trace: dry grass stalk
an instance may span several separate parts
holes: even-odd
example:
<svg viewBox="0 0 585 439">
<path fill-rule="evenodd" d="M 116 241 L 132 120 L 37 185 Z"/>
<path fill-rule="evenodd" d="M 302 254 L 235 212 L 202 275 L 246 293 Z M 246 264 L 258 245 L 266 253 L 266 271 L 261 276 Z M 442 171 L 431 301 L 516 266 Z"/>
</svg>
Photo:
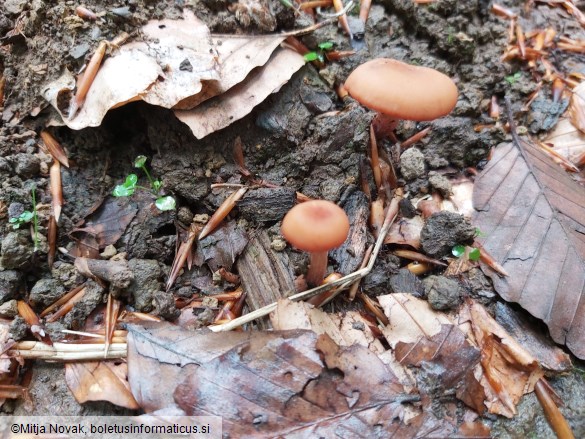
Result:
<svg viewBox="0 0 585 439">
<path fill-rule="evenodd" d="M 70 344 L 57 342 L 50 346 L 40 342 L 30 341 L 24 341 L 17 344 L 4 355 L 0 358 L 8 358 L 19 357 L 25 359 L 37 359 L 51 361 L 81 361 L 104 360 L 105 344 Z M 105 359 L 118 359 L 125 358 L 127 354 L 127 343 L 112 343 Z"/>
</svg>

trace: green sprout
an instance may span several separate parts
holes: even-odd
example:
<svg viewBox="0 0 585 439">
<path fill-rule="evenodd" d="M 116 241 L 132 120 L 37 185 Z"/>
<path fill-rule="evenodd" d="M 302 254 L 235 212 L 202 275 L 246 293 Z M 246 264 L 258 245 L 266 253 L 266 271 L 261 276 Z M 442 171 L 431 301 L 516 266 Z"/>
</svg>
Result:
<svg viewBox="0 0 585 439">
<path fill-rule="evenodd" d="M 162 182 L 158 180 L 153 180 L 145 165 L 147 160 L 147 156 L 141 155 L 136 158 L 134 163 L 134 167 L 142 169 L 145 173 L 148 179 L 155 194 L 158 194 L 162 186 Z"/>
<path fill-rule="evenodd" d="M 304 57 L 305 62 L 310 62 L 318 60 L 318 61 L 323 62 L 325 61 L 324 53 L 333 49 L 334 43 L 329 41 L 318 43 L 318 51 L 312 51 L 305 54 Z"/>
<path fill-rule="evenodd" d="M 522 73 L 519 71 L 512 75 L 505 77 L 506 82 L 507 82 L 511 85 L 512 85 L 516 82 L 522 77 Z"/>
<path fill-rule="evenodd" d="M 34 216 L 33 212 L 29 211 L 24 211 L 17 217 L 13 217 L 9 219 L 9 223 L 13 225 L 13 229 L 18 229 L 23 225 L 30 222 L 33 218 Z"/>
<path fill-rule="evenodd" d="M 116 185 L 112 193 L 113 196 L 118 197 L 124 197 L 133 195 L 136 189 L 142 187 L 137 185 L 138 177 L 136 174 L 129 174 L 126 178 L 123 184 Z M 159 180 L 155 180 L 152 178 L 145 165 L 147 160 L 147 156 L 139 155 L 134 162 L 134 167 L 142 169 L 145 173 L 150 183 L 152 194 L 158 195 L 162 187 L 162 182 Z M 176 200 L 171 196 L 161 196 L 154 202 L 157 208 L 162 211 L 174 210 L 176 206 Z"/>
<path fill-rule="evenodd" d="M 469 260 L 473 261 L 477 261 L 480 259 L 481 253 L 479 248 L 471 247 L 467 255 Z M 458 244 L 460 245 L 455 245 L 452 249 L 452 253 L 455 257 L 459 258 L 465 255 L 466 251 L 466 246 L 462 245 Z"/>
<path fill-rule="evenodd" d="M 38 228 L 38 218 L 36 206 L 36 195 L 35 190 L 37 189 L 33 186 L 31 189 L 32 207 L 32 211 L 25 211 L 21 213 L 18 217 L 13 217 L 9 219 L 9 223 L 12 224 L 13 229 L 19 229 L 23 225 L 31 222 L 32 220 L 34 235 L 33 233 L 34 251 L 37 251 L 39 247 Z"/>
<path fill-rule="evenodd" d="M 116 197 L 121 197 L 130 196 L 134 193 L 137 186 L 138 176 L 135 174 L 129 174 L 126 178 L 124 183 L 115 187 L 112 194 Z"/>
</svg>

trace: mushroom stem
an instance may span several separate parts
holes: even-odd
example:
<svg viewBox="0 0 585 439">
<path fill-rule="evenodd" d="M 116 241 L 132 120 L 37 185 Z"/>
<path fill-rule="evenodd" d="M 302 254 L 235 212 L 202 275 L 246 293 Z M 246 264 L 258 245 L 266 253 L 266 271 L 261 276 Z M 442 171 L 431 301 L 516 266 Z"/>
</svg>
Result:
<svg viewBox="0 0 585 439">
<path fill-rule="evenodd" d="M 322 252 L 310 252 L 310 265 L 306 277 L 307 284 L 310 286 L 316 286 L 321 285 L 327 268 L 328 258 L 328 251 Z"/>
</svg>

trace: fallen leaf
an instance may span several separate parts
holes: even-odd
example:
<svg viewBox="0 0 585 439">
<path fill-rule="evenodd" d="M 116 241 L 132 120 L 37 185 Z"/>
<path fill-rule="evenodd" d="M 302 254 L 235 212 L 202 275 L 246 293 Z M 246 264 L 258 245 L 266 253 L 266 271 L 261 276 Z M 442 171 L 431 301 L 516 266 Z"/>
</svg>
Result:
<svg viewBox="0 0 585 439">
<path fill-rule="evenodd" d="M 570 119 L 573 126 L 583 133 L 585 133 L 585 82 L 583 82 L 574 88 L 571 97 L 571 101 L 569 109 Z"/>
<path fill-rule="evenodd" d="M 502 278 L 491 269 L 482 264 L 482 268 L 491 279 L 497 292 L 507 301 L 516 302 L 533 315 L 546 323 L 554 340 L 567 346 L 578 357 L 585 359 L 585 194 L 580 185 L 536 147 L 525 141 L 521 141 L 521 145 L 504 144 L 496 148 L 494 156 L 475 182 L 474 197 L 474 207 L 477 211 L 472 221 L 484 233 L 483 246 L 491 255 L 510 275 Z"/>
<path fill-rule="evenodd" d="M 70 87 L 76 83 L 71 73 L 65 72 L 63 76 L 44 88 L 43 96 L 59 111 L 64 122 L 69 128 L 80 129 L 90 126 L 99 126 L 108 110 L 135 100 L 143 100 L 152 104 L 171 108 L 178 102 L 201 91 L 203 81 L 216 80 L 220 78 L 207 26 L 190 12 L 186 12 L 185 20 L 156 20 L 150 22 L 142 28 L 145 41 L 136 41 L 123 45 L 116 50 L 102 64 L 88 92 L 84 103 L 76 117 L 67 119 L 67 109 L 59 108 L 57 97 L 61 94 L 63 89 Z"/>
<path fill-rule="evenodd" d="M 424 223 L 421 217 L 417 215 L 412 218 L 401 218 L 394 222 L 389 231 L 384 241 L 385 244 L 400 244 L 409 245 L 416 249 L 420 249 L 421 246 L 420 241 L 420 233 L 424 224 Z"/>
<path fill-rule="evenodd" d="M 483 306 L 469 299 L 463 306 L 460 315 L 461 320 L 467 320 L 471 322 L 471 331 L 467 334 L 481 350 L 481 365 L 484 372 L 480 375 L 477 370 L 475 376 L 481 384 L 486 394 L 486 399 L 485 403 L 491 413 L 499 414 L 510 418 L 517 414 L 516 406 L 524 394 L 532 392 L 537 381 L 544 376 L 544 372 L 540 367 L 537 360 L 503 329 L 487 312 Z"/>
<path fill-rule="evenodd" d="M 87 247 L 91 248 L 97 246 L 94 250 L 99 254 L 99 250 L 116 243 L 134 218 L 142 204 L 135 201 L 143 198 L 129 197 L 107 197 L 101 206 L 86 219 L 84 227 L 74 229 L 71 234 L 78 237 L 79 241 L 78 247 Z"/>
<path fill-rule="evenodd" d="M 99 362 L 74 362 L 65 364 L 65 378 L 67 385 L 75 398 L 80 404 L 89 401 L 108 401 L 116 405 L 130 409 L 138 409 L 139 407 L 131 392 L 127 379 L 127 366 L 126 362 L 104 361 Z"/>
<path fill-rule="evenodd" d="M 244 249 L 248 243 L 248 238 L 243 228 L 237 226 L 236 221 L 230 221 L 220 225 L 213 233 L 199 242 L 196 250 L 197 254 L 201 254 L 205 262 L 210 268 L 214 272 L 222 267 L 229 271 L 231 270 L 233 265 L 237 258 Z"/>
<path fill-rule="evenodd" d="M 69 71 L 43 88 L 43 95 L 60 114 L 64 124 L 73 129 L 79 129 L 100 124 L 107 111 L 133 101 L 141 100 L 151 104 L 182 111 L 177 112 L 190 119 L 189 124 L 194 126 L 203 122 L 194 115 L 184 114 L 184 110 L 190 110 L 212 97 L 231 91 L 221 104 L 224 108 L 222 119 L 218 114 L 217 103 L 208 105 L 204 111 L 215 113 L 212 124 L 203 129 L 211 132 L 221 128 L 249 113 L 251 109 L 286 82 L 304 63 L 303 57 L 292 51 L 281 49 L 285 54 L 276 55 L 269 63 L 271 67 L 250 73 L 254 68 L 264 65 L 285 37 L 277 34 L 258 36 L 230 35 L 211 35 L 207 26 L 190 12 L 185 10 L 183 20 L 152 20 L 141 29 L 142 41 L 133 41 L 117 48 L 103 63 L 96 76 L 83 105 L 76 116 L 70 120 L 66 116 L 68 108 L 61 103 L 70 99 L 76 80 Z M 251 84 L 242 86 L 237 90 L 230 90 L 243 81 Z"/>
<path fill-rule="evenodd" d="M 284 41 L 285 37 L 276 34 L 252 36 L 242 35 L 217 35 L 211 34 L 211 40 L 218 57 L 220 79 L 206 84 L 201 92 L 178 103 L 174 106 L 174 110 L 184 110 L 191 109 L 208 99 L 226 92 L 237 84 L 243 82 L 253 68 L 264 65 L 270 58 L 275 49 Z"/>
<path fill-rule="evenodd" d="M 468 342 L 465 335 L 445 314 L 432 310 L 428 302 L 407 294 L 400 293 L 377 297 L 391 323 L 383 329 L 384 336 L 393 349 L 396 360 L 404 366 L 415 366 L 420 367 L 425 363 L 435 364 L 441 374 L 436 378 L 444 390 L 457 390 L 457 396 L 480 413 L 483 411 L 484 392 L 478 392 L 477 381 L 473 373 L 479 364 L 480 356 L 479 350 Z M 465 397 L 470 393 L 474 394 L 475 399 Z M 472 393 L 469 388 L 474 389 Z"/>
<path fill-rule="evenodd" d="M 555 150 L 564 157 L 573 163 L 577 163 L 581 157 L 585 154 L 585 134 L 578 130 L 569 119 L 560 119 L 555 128 L 543 141 L 544 143 L 553 145 Z"/>
<path fill-rule="evenodd" d="M 357 344 L 349 348 L 338 347 L 327 335 L 318 336 L 310 331 L 291 331 L 212 333 L 205 331 L 188 332 L 169 325 L 160 325 L 142 328 L 130 324 L 128 339 L 128 361 L 130 386 L 139 404 L 148 412 L 160 409 L 182 411 L 188 415 L 222 415 L 224 434 L 251 437 L 284 436 L 291 438 L 315 436 L 373 437 L 381 431 L 387 436 L 410 438 L 415 436 L 430 418 L 420 417 L 407 426 L 400 421 L 403 410 L 401 402 L 407 399 L 393 375 L 374 353 Z M 160 392 L 160 387 L 174 391 Z M 433 425 L 442 424 L 435 419 Z"/>
<path fill-rule="evenodd" d="M 271 94 L 279 90 L 292 76 L 298 70 L 305 64 L 304 58 L 296 52 L 289 49 L 281 48 L 276 50 L 270 60 L 263 66 L 257 68 L 249 74 L 243 82 L 233 87 L 223 94 L 203 103 L 191 110 L 181 111 L 175 111 L 175 115 L 188 126 L 196 137 L 200 139 L 211 133 L 221 129 L 242 118 L 251 112 L 253 108 L 262 102 Z"/>
<path fill-rule="evenodd" d="M 544 368 L 550 371 L 557 372 L 569 372 L 572 368 L 571 356 L 555 345 L 539 328 L 535 327 L 533 323 L 519 313 L 514 311 L 511 307 L 503 303 L 497 302 L 495 308 L 495 317 L 497 322 L 525 349 L 538 360 L 539 364 Z"/>
<path fill-rule="evenodd" d="M 375 338 L 369 328 L 369 323 L 358 312 L 348 312 L 341 314 L 326 313 L 305 302 L 293 302 L 287 299 L 280 299 L 278 303 L 276 310 L 269 316 L 274 330 L 308 329 L 318 334 L 327 334 L 338 345 L 347 347 L 358 344 L 367 348 L 379 355 L 385 351 L 380 341 Z"/>
</svg>

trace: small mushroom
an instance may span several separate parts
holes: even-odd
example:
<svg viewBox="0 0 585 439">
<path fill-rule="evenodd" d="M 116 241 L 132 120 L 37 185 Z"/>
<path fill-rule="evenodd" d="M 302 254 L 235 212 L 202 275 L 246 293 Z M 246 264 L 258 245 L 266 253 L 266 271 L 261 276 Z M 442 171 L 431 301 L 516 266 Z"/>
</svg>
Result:
<svg viewBox="0 0 585 439">
<path fill-rule="evenodd" d="M 458 93 L 455 83 L 447 76 L 434 69 L 411 65 L 392 59 L 379 58 L 369 61 L 357 67 L 349 76 L 344 85 L 349 94 L 361 104 L 373 110 L 396 119 L 419 121 L 430 121 L 448 114 L 456 105 Z"/>
<path fill-rule="evenodd" d="M 349 232 L 349 220 L 344 210 L 332 202 L 323 200 L 313 200 L 299 204 L 291 209 L 285 216 L 282 222 L 281 231 L 285 239 L 295 247 L 310 253 L 310 266 L 306 278 L 307 283 L 311 286 L 321 285 L 326 271 L 328 259 L 328 251 L 341 245 L 346 239 Z"/>
</svg>

